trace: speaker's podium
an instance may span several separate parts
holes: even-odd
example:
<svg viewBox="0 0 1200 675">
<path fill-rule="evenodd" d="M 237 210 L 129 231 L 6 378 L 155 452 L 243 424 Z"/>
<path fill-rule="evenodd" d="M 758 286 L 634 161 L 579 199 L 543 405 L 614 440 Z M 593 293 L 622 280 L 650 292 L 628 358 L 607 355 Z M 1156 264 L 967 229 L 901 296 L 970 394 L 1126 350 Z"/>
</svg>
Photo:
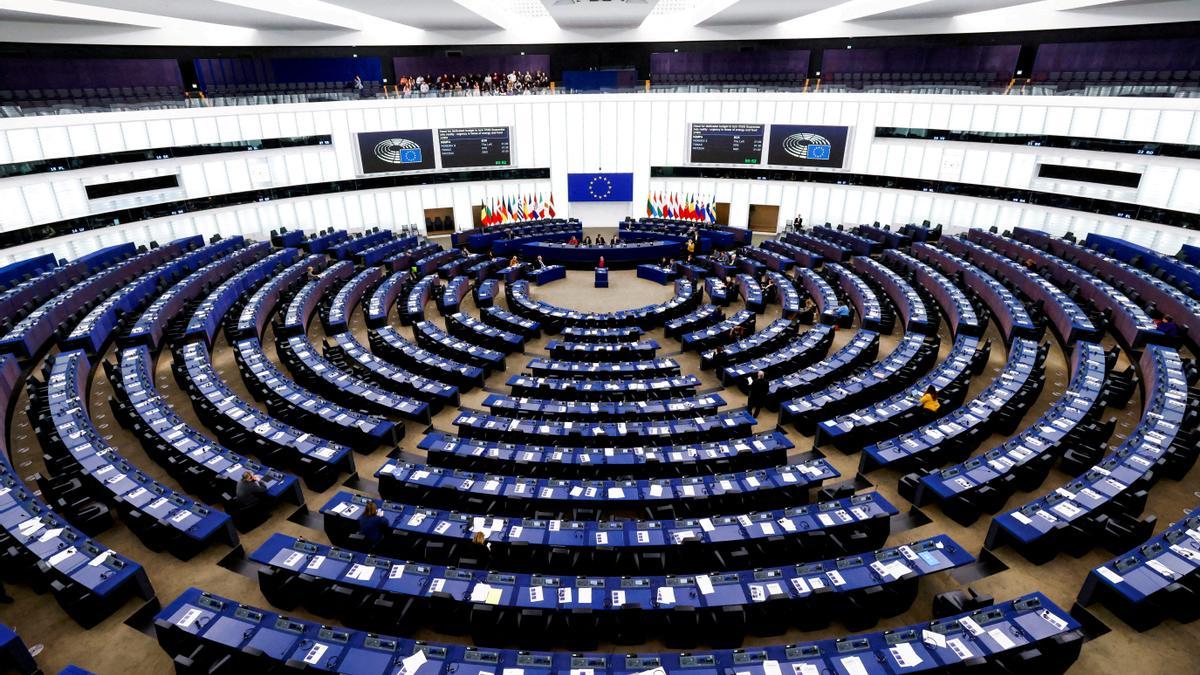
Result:
<svg viewBox="0 0 1200 675">
<path fill-rule="evenodd" d="M 609 285 L 608 267 L 597 267 L 595 270 L 595 277 L 594 286 L 597 288 L 607 288 Z"/>
</svg>

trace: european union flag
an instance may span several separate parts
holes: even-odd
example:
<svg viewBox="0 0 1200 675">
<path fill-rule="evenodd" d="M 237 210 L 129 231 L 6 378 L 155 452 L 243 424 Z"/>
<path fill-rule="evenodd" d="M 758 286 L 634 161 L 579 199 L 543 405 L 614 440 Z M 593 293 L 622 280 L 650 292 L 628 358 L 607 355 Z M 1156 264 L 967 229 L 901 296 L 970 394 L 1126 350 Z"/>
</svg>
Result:
<svg viewBox="0 0 1200 675">
<path fill-rule="evenodd" d="M 629 202 L 633 200 L 633 173 L 573 173 L 568 175 L 568 200 L 572 202 L 598 201 Z"/>
<path fill-rule="evenodd" d="M 827 145 L 809 145 L 807 154 L 808 159 L 819 160 L 829 160 L 831 155 L 831 146 Z"/>
</svg>

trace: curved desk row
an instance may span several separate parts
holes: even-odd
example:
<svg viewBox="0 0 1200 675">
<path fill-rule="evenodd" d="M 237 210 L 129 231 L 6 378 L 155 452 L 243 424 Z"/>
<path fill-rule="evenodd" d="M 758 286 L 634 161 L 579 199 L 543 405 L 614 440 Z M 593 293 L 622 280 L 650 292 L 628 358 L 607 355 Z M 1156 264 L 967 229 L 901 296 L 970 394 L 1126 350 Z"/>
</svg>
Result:
<svg viewBox="0 0 1200 675">
<path fill-rule="evenodd" d="M 544 398 L 559 396 L 571 401 L 627 401 L 677 398 L 694 395 L 701 382 L 697 376 L 689 374 L 655 378 L 634 377 L 615 379 L 593 379 L 589 377 L 564 378 L 556 377 L 541 377 L 526 375 L 512 375 L 506 383 L 514 396 Z"/>
<path fill-rule="evenodd" d="M 422 375 L 434 381 L 457 387 L 461 393 L 478 386 L 482 386 L 485 378 L 485 369 L 469 364 L 464 364 L 435 354 L 411 342 L 391 326 L 384 326 L 376 330 L 369 331 L 368 338 L 371 351 L 389 362 Z"/>
<path fill-rule="evenodd" d="M 997 320 L 997 326 L 1000 330 L 1006 344 L 1010 344 L 1017 337 L 1040 341 L 1043 329 L 1032 320 L 1024 304 L 1011 291 L 992 276 L 975 265 L 953 254 L 927 244 L 917 243 L 911 249 L 913 257 L 939 268 L 945 273 L 953 276 L 973 292 L 986 305 Z"/>
<path fill-rule="evenodd" d="M 431 414 L 445 406 L 457 406 L 460 398 L 458 387 L 411 372 L 387 361 L 370 352 L 349 330 L 334 335 L 335 343 L 326 347 L 324 355 L 342 371 L 356 373 L 389 391 L 427 403 Z"/>
<path fill-rule="evenodd" d="M 365 600 L 382 599 L 389 607 L 404 608 L 384 626 L 409 628 L 421 614 L 440 627 L 453 618 L 469 620 L 451 630 L 456 633 L 469 631 L 482 645 L 551 645 L 570 636 L 564 631 L 545 632 L 561 621 L 589 634 L 564 641 L 572 645 L 581 640 L 619 639 L 626 632 L 622 624 L 632 619 L 641 625 L 640 635 L 650 639 L 664 634 L 696 644 L 740 645 L 746 632 L 779 634 L 789 626 L 817 627 L 837 618 L 852 626 L 871 626 L 881 616 L 894 616 L 912 605 L 920 578 L 971 563 L 975 559 L 945 535 L 848 558 L 779 567 L 684 576 L 592 577 L 507 573 L 429 565 L 362 554 L 275 534 L 248 557 L 261 566 L 259 577 L 264 596 L 276 606 L 289 608 L 301 605 L 379 630 L 355 614 Z M 539 634 L 521 637 L 516 630 L 519 624 L 523 633 L 536 624 Z M 343 591 L 341 601 L 325 602 Z M 686 628 L 702 635 L 685 635 Z"/>
<path fill-rule="evenodd" d="M 566 326 L 605 328 L 636 326 L 648 331 L 690 311 L 700 304 L 701 296 L 698 287 L 685 280 L 676 280 L 675 285 L 675 296 L 667 302 L 630 310 L 624 310 L 608 313 L 592 313 L 566 309 L 533 300 L 529 295 L 528 281 L 520 281 L 506 285 L 506 293 L 510 310 L 527 318 L 539 321 L 548 333 L 556 333 Z"/>
<path fill-rule="evenodd" d="M 738 439 L 627 448 L 585 448 L 506 443 L 467 438 L 436 432 L 426 435 L 417 445 L 426 451 L 430 461 L 440 466 L 498 473 L 514 472 L 535 477 L 590 478 L 693 476 L 780 466 L 786 462 L 786 452 L 794 447 L 785 434 L 776 430 Z"/>
<path fill-rule="evenodd" d="M 840 286 L 857 312 L 861 329 L 881 334 L 890 334 L 894 329 L 895 317 L 890 307 L 881 303 L 875 289 L 846 267 L 838 263 L 829 263 L 826 267 L 837 279 Z"/>
<path fill-rule="evenodd" d="M 380 485 L 380 493 L 385 499 L 451 510 L 463 510 L 494 515 L 546 516 L 540 514 L 572 514 L 576 517 L 639 511 L 661 518 L 698 517 L 755 508 L 760 510 L 808 503 L 813 490 L 820 488 L 824 482 L 841 476 L 823 457 L 799 463 L 745 472 L 680 478 L 605 480 L 571 480 L 477 473 L 390 460 L 375 473 Z"/>
<path fill-rule="evenodd" d="M 464 409 L 453 422 L 463 437 L 496 440 L 515 440 L 567 445 L 592 445 L 608 447 L 628 447 L 643 444 L 646 437 L 660 437 L 677 439 L 686 442 L 728 439 L 750 435 L 756 419 L 744 410 L 691 418 L 621 422 L 576 422 L 501 417 Z"/>
<path fill-rule="evenodd" d="M 289 300 L 283 312 L 282 321 L 276 328 L 276 337 L 286 337 L 305 334 L 314 312 L 332 288 L 340 286 L 355 273 L 353 263 L 343 260 L 331 265 L 322 271 L 317 279 L 307 280 Z M 284 275 L 289 273 L 285 270 Z"/>
<path fill-rule="evenodd" d="M 409 272 L 405 270 L 391 273 L 373 289 L 365 308 L 365 319 L 368 327 L 375 328 L 386 325 L 393 306 L 410 278 Z"/>
<path fill-rule="evenodd" d="M 726 401 L 717 394 L 707 394 L 682 398 L 659 399 L 646 401 L 627 401 L 619 402 L 607 401 L 591 402 L 562 399 L 542 399 L 516 398 L 501 394 L 488 394 L 483 403 L 493 414 L 551 420 L 589 421 L 594 420 L 607 421 L 637 419 L 656 419 L 686 417 L 715 414 L 720 407 L 726 406 Z"/>
<path fill-rule="evenodd" d="M 217 333 L 231 308 L 253 289 L 267 279 L 272 277 L 276 271 L 292 264 L 297 260 L 298 253 L 296 249 L 284 249 L 258 259 L 269 250 L 264 242 L 249 247 L 255 252 L 248 254 L 246 267 L 224 281 L 209 293 L 196 308 L 189 319 L 183 334 L 184 341 L 201 340 L 210 348 Z M 182 306 L 191 298 L 179 297 L 164 301 L 164 305 L 152 304 L 147 311 L 153 319 L 153 325 L 147 327 L 150 334 L 161 333 L 172 315 L 168 310 L 174 305 Z M 202 292 L 207 283 L 199 283 L 194 287 L 189 285 L 180 290 L 181 296 L 188 294 L 186 290 L 194 288 L 196 293 Z"/>
<path fill-rule="evenodd" d="M 158 613 L 154 627 L 160 645 L 172 658 L 197 656 L 201 669 L 220 661 L 240 672 L 270 672 L 290 662 L 304 663 L 306 668 L 363 675 L 407 675 L 520 673 L 539 675 L 570 672 L 615 675 L 662 672 L 728 673 L 769 675 L 785 672 L 809 675 L 824 673 L 882 675 L 922 666 L 931 671 L 951 671 L 967 663 L 1053 674 L 1065 672 L 1077 658 L 1084 639 L 1080 624 L 1039 592 L 977 611 L 875 633 L 795 644 L 722 651 L 624 654 L 520 651 L 423 642 L 328 626 L 283 616 L 190 588 Z M 545 635 L 544 620 L 540 617 L 519 635 Z M 371 615 L 385 619 L 395 608 L 387 601 Z M 490 611 L 477 624 L 491 629 L 497 621 Z M 569 623 L 555 629 L 567 637 L 580 633 Z M 636 620 L 625 630 L 637 633 Z"/>
<path fill-rule="evenodd" d="M 356 274 L 340 287 L 331 300 L 327 301 L 327 309 L 321 315 L 323 326 L 327 334 L 333 335 L 347 330 L 349 318 L 353 311 L 371 289 L 383 279 L 384 273 L 380 267 L 367 267 Z"/>
<path fill-rule="evenodd" d="M 245 302 L 235 322 L 226 321 L 226 337 L 231 342 L 242 339 L 261 337 L 271 316 L 277 309 L 278 302 L 291 287 L 304 281 L 308 269 L 312 268 L 316 272 L 322 272 L 330 262 L 324 255 L 314 254 L 301 259 L 268 278 Z M 314 309 L 316 297 L 312 299 Z"/>
<path fill-rule="evenodd" d="M 929 292 L 941 308 L 951 330 L 954 335 L 964 334 L 978 336 L 983 334 L 987 325 L 985 318 L 979 316 L 972 301 L 962 289 L 928 264 L 906 253 L 895 250 L 887 250 L 882 257 L 886 263 L 909 273 L 918 284 Z"/>
<path fill-rule="evenodd" d="M 554 573 L 584 570 L 606 574 L 639 574 L 656 568 L 662 573 L 682 573 L 724 568 L 742 561 L 746 566 L 785 564 L 877 549 L 885 542 L 896 508 L 875 492 L 838 500 L 783 509 L 698 519 L 581 521 L 490 517 L 391 503 L 341 491 L 321 507 L 326 533 L 334 544 L 353 546 L 358 536 L 358 523 L 368 502 L 374 502 L 389 527 L 374 552 L 449 564 L 473 559 L 490 569 Z M 487 546 L 472 544 L 476 532 L 482 534 Z"/>
</svg>

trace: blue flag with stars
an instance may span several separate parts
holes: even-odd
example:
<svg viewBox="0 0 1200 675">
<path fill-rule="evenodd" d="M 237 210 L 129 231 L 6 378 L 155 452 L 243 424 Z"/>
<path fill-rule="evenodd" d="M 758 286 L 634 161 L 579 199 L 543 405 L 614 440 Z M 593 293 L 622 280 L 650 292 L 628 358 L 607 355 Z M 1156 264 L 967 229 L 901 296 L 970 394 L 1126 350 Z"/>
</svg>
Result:
<svg viewBox="0 0 1200 675">
<path fill-rule="evenodd" d="M 568 177 L 568 200 L 572 202 L 594 201 L 633 202 L 633 173 L 570 173 Z"/>
</svg>

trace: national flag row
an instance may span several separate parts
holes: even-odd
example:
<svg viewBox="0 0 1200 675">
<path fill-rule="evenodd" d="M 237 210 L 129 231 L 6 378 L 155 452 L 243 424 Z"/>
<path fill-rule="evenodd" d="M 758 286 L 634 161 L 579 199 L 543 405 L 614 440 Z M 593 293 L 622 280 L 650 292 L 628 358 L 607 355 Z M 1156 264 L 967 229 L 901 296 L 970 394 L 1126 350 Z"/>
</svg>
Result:
<svg viewBox="0 0 1200 675">
<path fill-rule="evenodd" d="M 653 192 L 648 196 L 647 205 L 647 216 L 701 222 L 716 223 L 715 199 L 706 199 L 690 194 L 686 196 L 676 193 Z"/>
<path fill-rule="evenodd" d="M 546 196 L 539 194 L 527 194 L 485 199 L 482 203 L 480 221 L 483 226 L 517 223 L 549 218 L 554 218 L 556 214 L 553 195 Z"/>
</svg>

